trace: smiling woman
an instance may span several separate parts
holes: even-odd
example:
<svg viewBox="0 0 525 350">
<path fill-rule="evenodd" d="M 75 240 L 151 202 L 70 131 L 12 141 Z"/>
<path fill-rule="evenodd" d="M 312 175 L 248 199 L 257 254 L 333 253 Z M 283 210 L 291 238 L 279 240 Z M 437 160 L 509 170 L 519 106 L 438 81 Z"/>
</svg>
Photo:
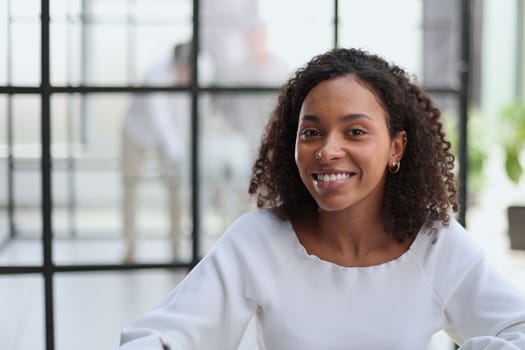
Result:
<svg viewBox="0 0 525 350">
<path fill-rule="evenodd" d="M 453 217 L 453 211 L 458 209 L 450 143 L 445 138 L 438 110 L 427 95 L 411 81 L 403 70 L 377 56 L 355 49 L 335 49 L 314 58 L 282 87 L 277 105 L 267 126 L 253 170 L 249 192 L 256 196 L 259 209 L 242 216 L 230 227 L 212 250 L 161 304 L 122 331 L 121 349 L 159 349 L 159 335 L 173 349 L 236 349 L 249 320 L 256 316 L 259 349 L 425 349 L 434 333 L 444 330 L 464 349 L 525 349 L 525 298 L 487 264 L 482 251 Z"/>
<path fill-rule="evenodd" d="M 399 163 L 406 146 L 406 131 L 400 131 L 391 139 L 387 123 L 387 114 L 373 93 L 352 74 L 319 82 L 307 95 L 302 104 L 295 147 L 295 161 L 302 181 L 319 208 L 319 218 L 325 217 L 325 230 L 308 230 L 312 225 L 308 222 L 303 227 L 302 216 L 293 217 L 297 233 L 307 249 L 330 260 L 348 266 L 377 264 L 392 259 L 391 253 L 387 251 L 385 255 L 377 254 L 372 262 L 363 252 L 374 247 L 367 248 L 366 244 L 360 244 L 357 240 L 364 238 L 368 241 L 377 236 L 377 243 L 385 243 L 384 228 L 375 223 L 381 223 L 381 212 L 387 169 Z M 343 235 L 336 234 L 337 227 L 329 228 L 331 223 L 338 225 L 344 222 L 346 227 L 359 227 L 359 230 L 349 230 Z M 390 240 L 398 255 L 408 247 L 401 245 L 390 235 Z M 360 217 L 360 224 L 355 226 L 345 220 Z M 352 241 L 344 242 L 346 238 L 352 238 Z M 361 257 L 366 259 L 360 262 Z"/>
</svg>

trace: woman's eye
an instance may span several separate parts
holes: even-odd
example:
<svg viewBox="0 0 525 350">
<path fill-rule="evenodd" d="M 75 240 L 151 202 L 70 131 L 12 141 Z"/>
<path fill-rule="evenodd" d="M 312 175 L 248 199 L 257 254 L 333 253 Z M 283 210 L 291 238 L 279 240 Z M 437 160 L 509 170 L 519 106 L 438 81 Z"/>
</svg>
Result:
<svg viewBox="0 0 525 350">
<path fill-rule="evenodd" d="M 302 138 L 306 138 L 320 135 L 320 132 L 318 130 L 312 129 L 306 129 L 301 132 L 301 136 Z"/>
<path fill-rule="evenodd" d="M 348 132 L 348 135 L 353 136 L 358 136 L 366 134 L 366 131 L 362 129 L 356 128 L 352 129 L 351 128 Z"/>
</svg>

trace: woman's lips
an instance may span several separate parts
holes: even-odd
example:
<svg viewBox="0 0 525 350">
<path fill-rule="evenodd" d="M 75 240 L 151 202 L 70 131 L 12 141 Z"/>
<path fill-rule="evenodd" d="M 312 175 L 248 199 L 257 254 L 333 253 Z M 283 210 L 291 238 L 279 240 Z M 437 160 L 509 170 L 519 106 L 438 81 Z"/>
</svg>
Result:
<svg viewBox="0 0 525 350">
<path fill-rule="evenodd" d="M 357 173 L 350 172 L 327 172 L 325 173 L 316 173 L 312 175 L 315 184 L 318 189 L 323 190 L 333 190 L 337 189 L 343 185 Z"/>
</svg>

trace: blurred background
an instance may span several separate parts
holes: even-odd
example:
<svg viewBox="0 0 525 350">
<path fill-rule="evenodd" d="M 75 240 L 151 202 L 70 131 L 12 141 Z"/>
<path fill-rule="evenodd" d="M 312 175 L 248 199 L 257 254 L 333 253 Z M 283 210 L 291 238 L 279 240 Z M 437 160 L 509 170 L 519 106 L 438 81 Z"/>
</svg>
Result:
<svg viewBox="0 0 525 350">
<path fill-rule="evenodd" d="M 8 350 L 116 349 L 123 324 L 149 309 L 176 285 L 238 215 L 254 207 L 247 194 L 250 172 L 261 134 L 282 83 L 313 56 L 334 47 L 359 47 L 380 55 L 408 70 L 429 93 L 442 111 L 447 132 L 457 155 L 457 171 L 461 184 L 462 211 L 458 216 L 496 265 L 519 288 L 525 292 L 525 151 L 524 0 L 337 0 L 329 1 L 295 0 L 0 0 L 0 311 L 0 348 Z M 431 349 L 453 349 L 445 334 L 437 334 L 431 345 Z M 253 329 L 249 328 L 239 349 L 255 349 Z"/>
</svg>

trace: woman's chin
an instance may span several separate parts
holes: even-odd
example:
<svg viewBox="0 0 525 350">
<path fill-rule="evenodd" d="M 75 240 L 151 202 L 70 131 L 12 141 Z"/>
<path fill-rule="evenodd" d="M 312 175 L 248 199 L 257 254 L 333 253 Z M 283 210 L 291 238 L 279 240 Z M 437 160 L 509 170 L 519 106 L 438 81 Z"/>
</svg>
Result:
<svg viewBox="0 0 525 350">
<path fill-rule="evenodd" d="M 321 211 L 330 212 L 346 211 L 349 207 L 348 203 L 327 202 L 317 202 L 319 210 Z"/>
</svg>

